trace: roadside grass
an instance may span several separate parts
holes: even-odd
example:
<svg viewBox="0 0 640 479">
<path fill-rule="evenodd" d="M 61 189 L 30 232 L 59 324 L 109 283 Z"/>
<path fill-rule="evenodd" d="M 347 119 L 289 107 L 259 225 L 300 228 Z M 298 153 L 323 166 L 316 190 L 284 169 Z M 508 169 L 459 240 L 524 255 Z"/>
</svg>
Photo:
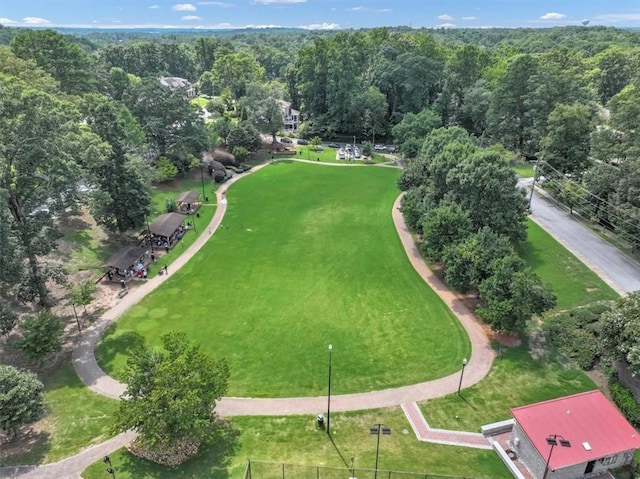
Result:
<svg viewBox="0 0 640 479">
<path fill-rule="evenodd" d="M 576 257 L 533 221 L 527 219 L 527 240 L 522 249 L 521 255 L 532 269 L 539 275 L 543 282 L 551 285 L 557 297 L 557 311 L 584 305 L 595 301 L 619 299 L 619 295 Z"/>
<path fill-rule="evenodd" d="M 428 478 L 435 478 L 437 474 L 492 479 L 510 479 L 511 474 L 493 451 L 418 442 L 400 407 L 362 412 L 331 414 L 332 441 L 324 431 L 315 426 L 314 416 L 257 417 L 237 417 L 230 420 L 230 429 L 222 439 L 204 448 L 197 457 L 176 469 L 165 468 L 134 456 L 122 449 L 109 456 L 119 479 L 201 478 L 243 478 L 248 459 L 272 462 L 274 464 L 252 463 L 252 473 L 257 477 L 282 477 L 282 463 L 307 466 L 301 467 L 285 466 L 286 477 L 316 477 L 316 465 L 341 468 L 343 472 L 319 470 L 321 477 L 349 477 L 353 459 L 354 477 L 373 477 L 376 451 L 376 436 L 370 434 L 369 429 L 374 424 L 382 423 L 391 428 L 392 434 L 380 437 L 379 460 L 379 477 L 386 477 L 382 470 L 406 471 L 429 474 Z M 81 474 L 86 479 L 102 479 L 105 475 L 105 465 L 99 460 Z"/>
<path fill-rule="evenodd" d="M 54 462 L 76 453 L 85 448 L 102 442 L 112 436 L 109 432 L 110 418 L 117 409 L 118 402 L 92 392 L 78 378 L 69 359 L 65 360 L 44 382 L 46 411 L 44 418 L 34 425 L 34 432 L 28 439 L 28 451 L 13 455 L 7 455 L 10 451 L 9 446 L 0 456 L 0 464 L 4 466 L 13 465 L 36 464 Z"/>
<path fill-rule="evenodd" d="M 427 421 L 431 427 L 437 428 L 480 432 L 480 426 L 511 418 L 510 409 L 511 408 L 595 389 L 596 385 L 580 370 L 567 368 L 547 356 L 534 359 L 530 356 L 528 343 L 512 348 L 502 348 L 502 355 L 495 360 L 489 375 L 479 383 L 461 391 L 460 395 L 454 394 L 420 403 L 420 407 Z"/>
<path fill-rule="evenodd" d="M 384 389 L 442 377 L 459 369 L 458 359 L 470 353 L 470 343 L 460 323 L 411 266 L 395 230 L 390 212 L 397 193 L 398 170 L 387 168 L 338 168 L 281 160 L 231 186 L 227 194 L 229 204 L 222 226 L 190 262 L 170 277 L 167 282 L 126 313 L 109 330 L 97 347 L 98 363 L 113 376 L 120 377 L 133 346 L 144 341 L 156 347 L 162 335 L 172 330 L 184 330 L 189 338 L 200 343 L 204 351 L 228 359 L 231 369 L 229 396 L 283 397 L 325 394 L 326 387 L 327 345 L 332 343 L 335 372 L 332 390 L 337 394 Z"/>
<path fill-rule="evenodd" d="M 519 177 L 524 178 L 533 178 L 535 174 L 532 163 L 527 162 L 518 162 L 513 165 L 515 170 Z"/>
</svg>

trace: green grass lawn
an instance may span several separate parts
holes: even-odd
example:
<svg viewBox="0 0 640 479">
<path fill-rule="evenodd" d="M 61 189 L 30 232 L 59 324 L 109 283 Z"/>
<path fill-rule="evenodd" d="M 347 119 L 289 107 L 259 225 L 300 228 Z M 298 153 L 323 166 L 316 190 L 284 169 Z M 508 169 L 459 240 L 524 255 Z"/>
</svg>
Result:
<svg viewBox="0 0 640 479">
<path fill-rule="evenodd" d="M 528 237 L 521 254 L 528 264 L 540 277 L 544 283 L 551 284 L 558 299 L 556 309 L 561 310 L 587 304 L 594 301 L 619 299 L 619 295 L 577 258 L 534 222 L 528 219 L 527 224 L 527 231 Z"/>
<path fill-rule="evenodd" d="M 580 370 L 567 368 L 546 356 L 539 359 L 532 359 L 527 344 L 512 348 L 504 348 L 500 358 L 495 360 L 488 376 L 479 383 L 467 389 L 462 390 L 461 395 L 454 394 L 421 403 L 420 406 L 427 421 L 431 427 L 448 429 L 480 432 L 480 426 L 511 418 L 510 408 L 595 389 L 595 384 Z"/>
<path fill-rule="evenodd" d="M 399 407 L 381 410 L 332 415 L 333 443 L 324 431 L 317 428 L 313 417 L 305 416 L 271 417 L 240 417 L 232 419 L 230 428 L 221 440 L 204 448 L 196 458 L 177 469 L 168 469 L 138 458 L 121 449 L 110 456 L 118 479 L 202 478 L 218 479 L 243 477 L 247 459 L 293 464 L 308 465 L 304 468 L 285 467 L 286 478 L 316 477 L 315 465 L 350 469 L 352 458 L 356 477 L 372 477 L 375 464 L 376 438 L 368 432 L 372 424 L 382 423 L 391 428 L 392 434 L 380 437 L 379 469 L 429 473 L 429 478 L 436 479 L 436 474 L 493 479 L 508 479 L 512 477 L 504 465 L 492 450 L 483 450 L 419 442 Z M 256 477 L 282 478 L 281 464 L 270 465 L 253 463 L 252 470 Z M 103 462 L 96 462 L 82 473 L 85 479 L 103 479 L 106 473 Z M 348 477 L 346 470 L 340 474 L 321 471 L 321 477 Z"/>
<path fill-rule="evenodd" d="M 227 358 L 232 369 L 228 395 L 270 397 L 325 394 L 328 343 L 332 343 L 334 368 L 332 390 L 335 394 L 382 389 L 439 378 L 459 369 L 459 360 L 470 353 L 468 338 L 458 321 L 410 265 L 391 220 L 391 208 L 396 195 L 397 170 L 384 168 L 338 168 L 282 161 L 269 166 L 233 185 L 228 192 L 229 206 L 221 228 L 194 259 L 113 325 L 97 348 L 98 363 L 110 373 L 119 378 L 132 347 L 144 341 L 157 346 L 161 335 L 172 330 L 183 330 L 207 352 Z"/>
<path fill-rule="evenodd" d="M 330 163 L 353 164 L 365 164 L 363 159 L 351 160 L 343 160 L 337 159 L 337 150 L 333 148 L 322 146 L 322 151 L 315 151 L 313 147 L 309 146 L 296 146 L 297 154 L 296 158 L 315 161 L 318 160 L 321 162 Z M 369 164 L 374 163 L 383 163 L 391 161 L 388 158 L 375 154 L 367 160 Z"/>
<path fill-rule="evenodd" d="M 118 250 L 119 246 L 113 240 L 109 240 L 103 232 L 101 228 L 97 228 L 77 218 L 72 218 L 68 220 L 68 226 L 73 225 L 74 229 L 64 233 L 62 238 L 64 243 L 67 247 L 59 248 L 56 253 L 64 262 L 66 269 L 71 273 L 82 271 L 89 271 L 98 276 L 104 274 L 103 262 Z"/>
<path fill-rule="evenodd" d="M 30 438 L 28 452 L 4 457 L 11 451 L 7 448 L 1 456 L 0 465 L 13 465 L 36 464 L 47 462 L 54 462 L 78 452 L 82 449 L 101 442 L 110 437 L 108 430 L 110 423 L 110 418 L 117 408 L 118 402 L 91 392 L 78 378 L 71 363 L 68 359 L 45 381 L 46 416 L 34 426 L 36 431 Z"/>
<path fill-rule="evenodd" d="M 533 168 L 533 164 L 526 162 L 518 162 L 514 164 L 514 168 L 519 177 L 526 178 L 533 178 L 535 173 Z"/>
</svg>

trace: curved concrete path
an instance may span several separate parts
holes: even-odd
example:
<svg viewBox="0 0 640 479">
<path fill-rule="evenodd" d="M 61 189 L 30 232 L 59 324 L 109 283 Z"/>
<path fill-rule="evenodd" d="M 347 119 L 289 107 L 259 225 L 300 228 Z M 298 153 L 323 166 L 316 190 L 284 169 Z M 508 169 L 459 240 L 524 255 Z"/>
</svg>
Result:
<svg viewBox="0 0 640 479">
<path fill-rule="evenodd" d="M 405 224 L 400 209 L 401 194 L 395 201 L 392 212 L 392 218 L 410 262 L 423 279 L 427 282 L 460 320 L 470 339 L 472 353 L 464 375 L 463 386 L 467 387 L 481 381 L 489 371 L 494 357 L 494 353 L 479 321 L 454 293 L 445 286 L 429 269 L 423 260 L 411 234 Z M 125 385 L 108 376 L 98 365 L 94 353 L 95 346 L 108 326 L 127 310 L 164 282 L 168 276 L 163 275 L 155 277 L 129 293 L 114 307 L 104 314 L 84 332 L 72 356 L 74 367 L 81 380 L 95 392 L 113 398 L 118 398 L 125 392 Z M 436 380 L 402 387 L 370 392 L 331 396 L 332 411 L 360 410 L 392 406 L 439 397 L 456 391 L 460 377 L 460 371 Z M 219 400 L 216 410 L 220 415 L 270 415 L 315 414 L 324 410 L 327 402 L 327 396 L 284 398 L 252 398 L 226 397 Z M 247 174 L 235 177 L 216 192 L 218 207 L 209 226 L 184 253 L 170 265 L 169 276 L 187 262 L 206 242 L 208 238 L 221 224 L 227 207 L 226 192 L 231 185 Z M 319 163 L 332 166 L 370 166 L 342 164 Z M 268 164 L 250 170 L 257 171 Z"/>
</svg>

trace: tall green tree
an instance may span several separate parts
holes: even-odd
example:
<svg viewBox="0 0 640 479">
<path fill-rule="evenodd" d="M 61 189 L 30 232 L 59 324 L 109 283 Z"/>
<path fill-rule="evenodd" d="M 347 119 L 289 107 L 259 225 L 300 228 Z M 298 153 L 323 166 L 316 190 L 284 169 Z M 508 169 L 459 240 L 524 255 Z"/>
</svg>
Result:
<svg viewBox="0 0 640 479">
<path fill-rule="evenodd" d="M 635 373 L 640 375 L 640 292 L 636 292 L 620 300 L 612 310 L 604 313 L 601 320 L 602 326 L 602 337 L 606 345 L 606 350 L 610 352 L 615 359 L 627 362 Z"/>
<path fill-rule="evenodd" d="M 212 437 L 215 403 L 226 393 L 229 375 L 229 369 L 225 358 L 215 359 L 201 351 L 198 345 L 188 341 L 184 333 L 173 332 L 161 337 L 163 350 L 157 350 L 142 346 L 129 358 L 124 378 L 127 388 L 120 401 L 120 405 L 115 417 L 114 430 L 120 433 L 134 428 L 139 435 L 136 441 L 146 447 L 163 452 L 175 450 L 190 444 L 196 452 L 201 443 Z"/>
<path fill-rule="evenodd" d="M 78 180 L 81 176 L 81 163 L 92 157 L 104 155 L 104 144 L 86 128 L 81 127 L 79 115 L 72 105 L 59 99 L 47 92 L 32 88 L 19 80 L 0 75 L 0 109 L 3 113 L 0 117 L 0 190 L 4 191 L 6 200 L 3 207 L 8 208 L 12 233 L 19 246 L 18 250 L 27 265 L 19 290 L 19 298 L 25 301 L 38 301 L 41 305 L 49 304 L 49 294 L 46 284 L 48 279 L 65 281 L 61 269 L 42 259 L 55 248 L 59 233 L 53 222 L 53 214 L 65 214 L 66 208 L 75 207 L 79 203 Z"/>
<path fill-rule="evenodd" d="M 60 88 L 67 93 L 79 94 L 96 90 L 97 80 L 93 72 L 91 58 L 76 44 L 71 42 L 64 36 L 52 30 L 24 30 L 17 33 L 12 39 L 11 48 L 15 55 L 21 58 L 35 61 L 38 66 L 52 75 L 60 84 Z"/>
<path fill-rule="evenodd" d="M 107 155 L 92 162 L 86 167 L 99 188 L 92 196 L 92 213 L 97 222 L 112 231 L 123 233 L 144 225 L 146 216 L 151 211 L 151 200 L 148 187 L 129 160 L 129 156 L 141 152 L 143 136 L 139 126 L 126 107 L 110 101 L 98 95 L 89 95 L 84 98 L 84 106 L 85 120 L 99 137 L 110 146 L 110 150 Z"/>
<path fill-rule="evenodd" d="M 251 82 L 264 80 L 265 76 L 265 72 L 251 53 L 243 51 L 241 52 L 229 53 L 216 58 L 212 70 L 214 77 L 217 92 L 227 88 L 231 91 L 234 100 L 237 100 L 245 94 L 247 86 Z"/>
<path fill-rule="evenodd" d="M 516 332 L 522 329 L 533 316 L 544 312 L 554 307 L 556 303 L 556 298 L 549 286 L 543 285 L 540 279 L 530 268 L 526 268 L 522 259 L 511 253 L 493 262 L 491 275 L 482 281 L 479 286 L 479 296 L 481 300 L 481 304 L 477 311 L 480 317 L 496 331 Z"/>
<path fill-rule="evenodd" d="M 593 127 L 590 114 L 586 106 L 578 104 L 570 105 L 558 104 L 548 117 L 548 132 L 541 142 L 541 150 L 540 155 L 554 168 L 564 173 L 576 174 L 581 176 L 590 163 L 589 153 L 590 149 L 590 137 Z"/>
</svg>

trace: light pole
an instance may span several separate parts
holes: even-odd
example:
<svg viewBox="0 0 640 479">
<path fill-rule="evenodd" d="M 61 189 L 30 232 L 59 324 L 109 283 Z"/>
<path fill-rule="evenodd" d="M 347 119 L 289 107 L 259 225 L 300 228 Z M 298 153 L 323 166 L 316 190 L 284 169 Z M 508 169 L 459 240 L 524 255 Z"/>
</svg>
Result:
<svg viewBox="0 0 640 479">
<path fill-rule="evenodd" d="M 467 358 L 464 358 L 462 362 L 462 366 L 461 373 L 457 394 L 460 395 L 460 393 L 463 377 L 465 368 L 468 362 Z"/>
<path fill-rule="evenodd" d="M 380 432 L 385 435 L 391 435 L 391 429 L 380 423 L 374 425 L 374 426 L 370 428 L 370 433 L 377 435 L 376 455 L 375 468 L 374 479 L 377 479 L 378 467 L 379 452 L 380 436 Z"/>
<path fill-rule="evenodd" d="M 150 244 L 151 248 L 151 253 L 154 253 L 153 239 L 151 237 L 151 233 L 149 225 L 148 218 L 147 214 L 145 212 L 145 219 L 147 227 L 147 234 L 146 236 Z"/>
<path fill-rule="evenodd" d="M 551 446 L 549 454 L 546 461 L 545 466 L 544 474 L 542 479 L 546 479 L 548 474 L 549 468 L 549 463 L 555 446 L 559 444 L 563 447 L 571 447 L 571 442 L 563 437 L 562 435 L 549 435 L 546 439 L 547 444 Z"/>
<path fill-rule="evenodd" d="M 77 325 L 78 331 L 80 334 L 81 332 L 81 327 L 77 313 L 75 302 L 74 300 L 72 303 L 72 306 L 73 310 Z"/>
<path fill-rule="evenodd" d="M 330 411 L 331 389 L 332 363 L 332 344 L 329 344 L 328 347 L 329 352 L 328 375 L 328 396 L 327 419 L 327 434 L 331 436 L 330 425 Z"/>
<path fill-rule="evenodd" d="M 111 474 L 112 478 L 112 479 L 116 479 L 115 472 L 112 466 L 109 456 L 104 456 L 103 461 L 104 463 L 108 465 L 107 469 L 106 470 L 107 473 Z"/>
<path fill-rule="evenodd" d="M 208 199 L 205 194 L 204 178 L 203 173 L 203 166 L 201 162 L 200 167 L 201 176 L 202 190 L 203 202 L 206 201 L 208 201 Z"/>
<path fill-rule="evenodd" d="M 536 161 L 536 163 L 533 168 L 534 168 L 534 175 L 530 194 L 528 204 L 528 208 L 531 209 L 532 199 L 537 179 L 538 179 L 538 173 L 539 167 L 541 160 L 539 157 Z"/>
</svg>

